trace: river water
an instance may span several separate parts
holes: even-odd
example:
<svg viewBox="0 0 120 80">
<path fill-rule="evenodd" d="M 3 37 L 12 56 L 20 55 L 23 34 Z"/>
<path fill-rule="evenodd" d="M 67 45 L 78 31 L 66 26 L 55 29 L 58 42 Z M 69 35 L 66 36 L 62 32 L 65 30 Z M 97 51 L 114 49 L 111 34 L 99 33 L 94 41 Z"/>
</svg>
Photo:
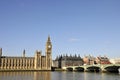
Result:
<svg viewBox="0 0 120 80">
<path fill-rule="evenodd" d="M 46 72 L 42 71 L 44 72 L 0 72 L 0 80 L 120 80 L 120 74 L 116 73 L 96 73 L 82 72 L 58 72 L 60 71 L 50 72 L 51 71 Z"/>
</svg>

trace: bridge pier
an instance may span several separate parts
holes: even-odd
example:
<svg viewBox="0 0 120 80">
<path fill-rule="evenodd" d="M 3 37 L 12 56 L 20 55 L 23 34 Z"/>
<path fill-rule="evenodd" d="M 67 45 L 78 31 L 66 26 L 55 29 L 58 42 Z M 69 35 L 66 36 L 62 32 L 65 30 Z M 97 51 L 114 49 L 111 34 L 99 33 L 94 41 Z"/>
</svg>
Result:
<svg viewBox="0 0 120 80">
<path fill-rule="evenodd" d="M 88 72 L 88 70 L 85 65 L 84 70 L 84 72 Z"/>
</svg>

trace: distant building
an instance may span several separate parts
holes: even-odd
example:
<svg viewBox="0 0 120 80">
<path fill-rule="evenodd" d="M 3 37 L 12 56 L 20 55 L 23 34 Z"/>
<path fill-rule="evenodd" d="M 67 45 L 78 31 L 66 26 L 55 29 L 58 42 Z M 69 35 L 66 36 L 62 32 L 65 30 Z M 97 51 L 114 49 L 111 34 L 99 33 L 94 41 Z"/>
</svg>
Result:
<svg viewBox="0 0 120 80">
<path fill-rule="evenodd" d="M 96 64 L 95 57 L 94 57 L 90 55 L 86 56 L 84 56 L 83 61 L 84 61 L 84 65 L 91 65 Z"/>
<path fill-rule="evenodd" d="M 105 56 L 104 57 L 98 56 L 100 57 L 96 57 L 96 63 L 99 64 L 110 64 L 112 63 L 108 60 L 110 59 Z"/>
<path fill-rule="evenodd" d="M 83 65 L 83 59 L 79 56 L 75 56 L 77 55 L 71 56 L 72 55 L 68 56 L 69 55 L 64 56 L 60 55 L 62 56 L 56 57 L 56 58 L 53 62 L 53 66 L 60 68 L 66 67 L 69 66 L 78 66 Z"/>
<path fill-rule="evenodd" d="M 26 57 L 25 54 L 25 49 L 23 52 L 23 56 L 19 57 L 7 56 L 2 56 L 2 48 L 0 48 L 0 71 L 3 70 L 51 70 L 52 62 L 52 46 L 51 41 L 49 36 L 48 39 L 46 43 L 46 53 L 45 54 L 47 55 L 43 56 L 41 52 L 42 51 L 36 51 L 35 56 L 33 57 Z"/>
<path fill-rule="evenodd" d="M 115 59 L 110 59 L 110 62 L 113 64 L 120 64 L 120 58 L 113 58 Z"/>
</svg>

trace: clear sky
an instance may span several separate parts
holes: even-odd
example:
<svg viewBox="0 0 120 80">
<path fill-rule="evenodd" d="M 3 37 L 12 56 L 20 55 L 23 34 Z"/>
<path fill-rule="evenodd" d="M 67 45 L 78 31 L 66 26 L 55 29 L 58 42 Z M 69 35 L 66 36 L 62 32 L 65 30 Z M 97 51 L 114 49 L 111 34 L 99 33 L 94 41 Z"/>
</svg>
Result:
<svg viewBox="0 0 120 80">
<path fill-rule="evenodd" d="M 53 46 L 53 52 L 52 50 L 53 60 L 57 55 L 64 54 L 80 54 L 82 58 L 83 57 L 90 54 L 95 56 L 99 56 L 99 55 L 103 56 L 105 55 L 111 58 L 119 57 L 120 59 L 120 0 L 0 0 L 0 45 L 3 49 L 3 55 L 14 56 L 21 56 L 24 48 L 26 51 L 26 55 L 29 56 L 34 56 L 35 51 L 38 49 L 38 50 L 42 50 L 42 54 L 46 53 L 45 52 L 45 46 L 47 39 L 48 35 L 50 35 Z"/>
</svg>

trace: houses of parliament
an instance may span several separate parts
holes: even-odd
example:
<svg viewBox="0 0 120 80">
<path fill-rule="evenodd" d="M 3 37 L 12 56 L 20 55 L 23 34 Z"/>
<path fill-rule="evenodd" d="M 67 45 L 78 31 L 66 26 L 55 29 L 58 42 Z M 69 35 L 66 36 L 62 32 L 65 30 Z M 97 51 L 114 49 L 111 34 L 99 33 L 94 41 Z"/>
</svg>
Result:
<svg viewBox="0 0 120 80">
<path fill-rule="evenodd" d="M 35 56 L 33 57 L 26 57 L 25 54 L 25 49 L 23 52 L 23 56 L 18 57 L 8 56 L 3 56 L 2 53 L 2 48 L 0 48 L 0 71 L 4 71 L 7 70 L 5 71 L 10 70 L 10 71 L 14 70 L 12 71 L 17 70 L 51 70 L 52 62 L 52 44 L 50 38 L 50 37 L 49 35 L 46 43 L 46 47 L 45 56 L 43 56 L 41 51 L 37 51 L 35 52 Z"/>
</svg>

